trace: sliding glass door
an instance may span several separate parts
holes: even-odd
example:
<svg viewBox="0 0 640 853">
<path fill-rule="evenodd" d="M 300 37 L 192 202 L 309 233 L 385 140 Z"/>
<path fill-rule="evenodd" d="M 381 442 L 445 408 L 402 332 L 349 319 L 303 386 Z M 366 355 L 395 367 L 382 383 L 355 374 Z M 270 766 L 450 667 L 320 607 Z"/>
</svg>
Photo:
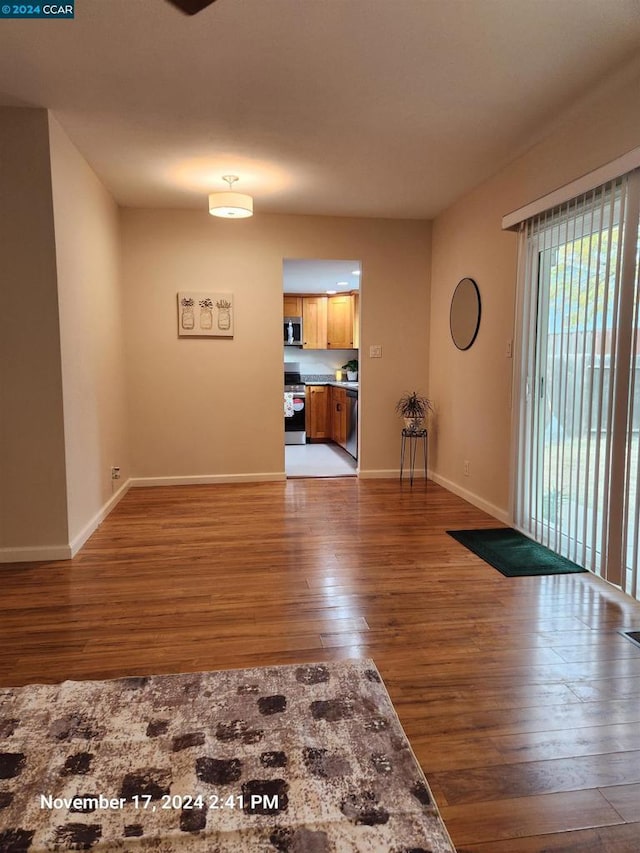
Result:
<svg viewBox="0 0 640 853">
<path fill-rule="evenodd" d="M 638 375 L 638 217 L 640 173 L 634 173 L 526 222 L 521 233 L 521 348 L 518 453 L 515 511 L 517 526 L 540 542 L 619 585 L 638 596 L 639 521 L 638 434 L 640 424 L 640 379 Z"/>
</svg>

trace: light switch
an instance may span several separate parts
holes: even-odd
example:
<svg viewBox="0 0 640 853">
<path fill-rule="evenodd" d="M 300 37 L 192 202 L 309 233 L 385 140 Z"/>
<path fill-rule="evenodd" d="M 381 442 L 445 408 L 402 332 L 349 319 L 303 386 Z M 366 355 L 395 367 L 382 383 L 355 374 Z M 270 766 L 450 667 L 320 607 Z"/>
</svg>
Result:
<svg viewBox="0 0 640 853">
<path fill-rule="evenodd" d="M 382 345 L 371 345 L 369 349 L 369 358 L 382 358 Z"/>
</svg>

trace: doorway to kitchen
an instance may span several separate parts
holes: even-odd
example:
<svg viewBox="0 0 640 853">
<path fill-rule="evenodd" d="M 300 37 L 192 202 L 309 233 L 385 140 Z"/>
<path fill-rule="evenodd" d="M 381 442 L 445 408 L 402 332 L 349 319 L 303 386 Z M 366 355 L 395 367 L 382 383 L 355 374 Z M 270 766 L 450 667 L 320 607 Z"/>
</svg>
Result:
<svg viewBox="0 0 640 853">
<path fill-rule="evenodd" d="M 358 460 L 360 378 L 359 373 L 361 261 L 357 260 L 283 259 L 283 349 L 285 470 L 287 477 L 320 477 L 357 476 Z"/>
</svg>

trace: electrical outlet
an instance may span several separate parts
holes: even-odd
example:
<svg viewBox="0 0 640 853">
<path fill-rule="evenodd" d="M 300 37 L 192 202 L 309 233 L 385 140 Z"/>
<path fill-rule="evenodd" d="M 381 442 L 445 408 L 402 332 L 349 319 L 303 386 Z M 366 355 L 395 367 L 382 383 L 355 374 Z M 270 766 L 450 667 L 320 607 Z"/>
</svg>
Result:
<svg viewBox="0 0 640 853">
<path fill-rule="evenodd" d="M 470 464 L 469 460 L 464 460 L 463 466 L 463 470 L 464 476 L 468 477 L 470 474 Z"/>
<path fill-rule="evenodd" d="M 120 479 L 121 474 L 120 473 L 120 468 L 119 466 L 115 466 L 111 468 L 111 476 L 112 480 L 116 480 Z"/>
<path fill-rule="evenodd" d="M 382 358 L 382 345 L 371 345 L 369 348 L 369 358 Z"/>
</svg>

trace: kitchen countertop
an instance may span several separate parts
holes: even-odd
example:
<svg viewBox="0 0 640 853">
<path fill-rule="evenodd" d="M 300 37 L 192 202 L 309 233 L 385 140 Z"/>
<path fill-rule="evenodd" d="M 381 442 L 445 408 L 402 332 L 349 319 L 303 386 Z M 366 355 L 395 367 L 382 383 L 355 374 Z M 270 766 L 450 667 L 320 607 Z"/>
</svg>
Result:
<svg viewBox="0 0 640 853">
<path fill-rule="evenodd" d="M 352 381 L 320 380 L 315 380 L 311 381 L 306 381 L 304 385 L 322 386 L 326 385 L 348 389 L 357 390 L 359 389 L 359 383 L 356 381 Z"/>
</svg>

